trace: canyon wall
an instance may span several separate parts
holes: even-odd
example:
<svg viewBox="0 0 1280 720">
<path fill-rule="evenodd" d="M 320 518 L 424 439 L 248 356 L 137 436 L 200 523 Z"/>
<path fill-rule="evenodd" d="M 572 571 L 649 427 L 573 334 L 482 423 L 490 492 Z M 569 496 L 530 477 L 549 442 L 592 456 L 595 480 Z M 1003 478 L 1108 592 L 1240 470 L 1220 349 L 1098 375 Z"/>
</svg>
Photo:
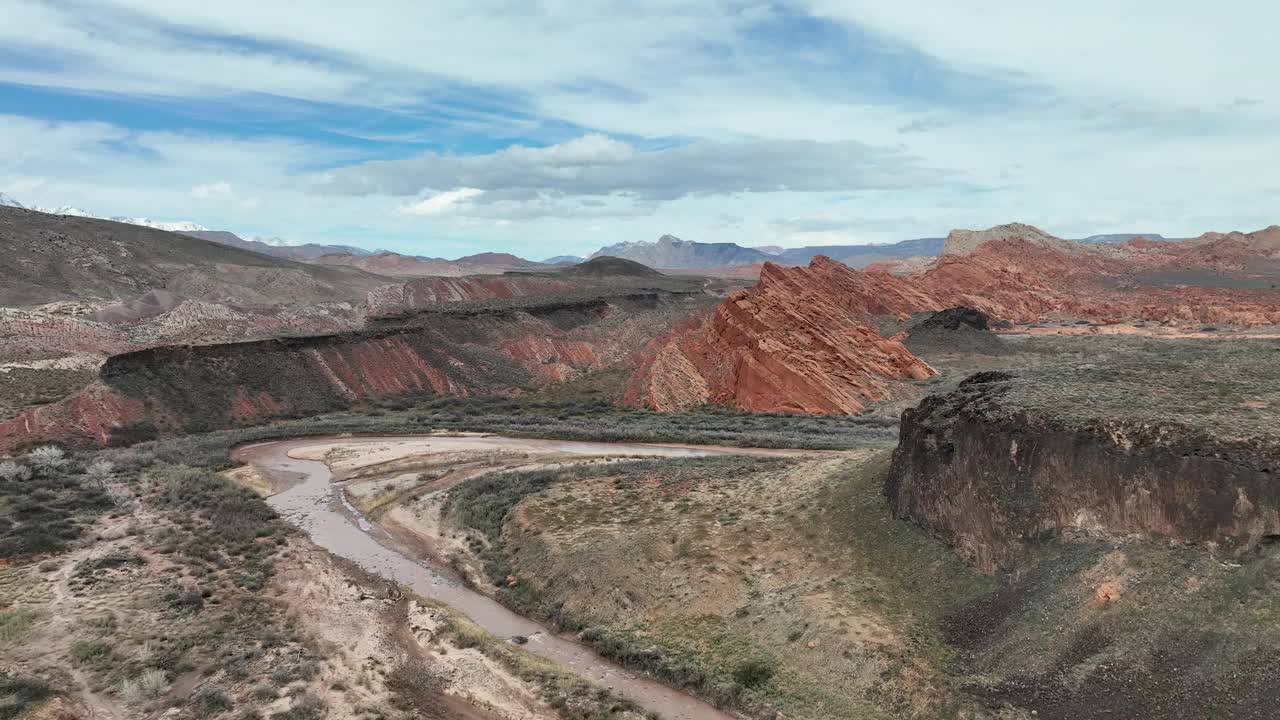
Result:
<svg viewBox="0 0 1280 720">
<path fill-rule="evenodd" d="M 1229 438 L 1181 423 L 1122 417 L 1069 417 L 1009 399 L 1014 383 L 1031 381 L 1010 373 L 993 372 L 974 375 L 949 394 L 927 397 L 917 408 L 906 411 L 885 492 L 897 515 L 919 524 L 980 569 L 993 572 L 1021 554 L 1027 544 L 1049 536 L 1079 534 L 1112 537 L 1138 536 L 1209 545 L 1225 554 L 1240 553 L 1280 535 L 1280 440 L 1270 436 Z"/>
<path fill-rule="evenodd" d="M 98 381 L 59 402 L 31 409 L 0 425 L 0 453 L 46 440 L 95 445 L 142 435 L 203 431 L 339 410 L 377 399 L 419 394 L 478 395 L 517 392 L 620 363 L 688 314 L 699 298 L 679 293 L 647 292 L 583 300 L 530 300 L 520 306 L 457 307 L 374 321 L 362 331 L 235 343 L 157 347 L 111 356 L 102 367 Z"/>
</svg>

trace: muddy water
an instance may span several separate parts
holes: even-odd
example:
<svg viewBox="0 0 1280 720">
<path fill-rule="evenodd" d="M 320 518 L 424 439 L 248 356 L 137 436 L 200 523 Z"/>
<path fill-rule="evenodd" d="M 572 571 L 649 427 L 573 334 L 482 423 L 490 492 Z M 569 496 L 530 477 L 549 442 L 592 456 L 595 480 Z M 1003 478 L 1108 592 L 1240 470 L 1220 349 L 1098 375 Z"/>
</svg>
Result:
<svg viewBox="0 0 1280 720">
<path fill-rule="evenodd" d="M 633 674 L 569 638 L 556 635 L 543 626 L 509 610 L 487 596 L 468 589 L 443 570 L 414 560 L 379 542 L 389 538 L 343 499 L 339 485 L 334 485 L 329 467 L 321 462 L 290 457 L 291 452 L 320 445 L 394 442 L 408 438 L 311 439 L 256 444 L 238 449 L 234 456 L 269 472 L 292 474 L 302 479 L 287 490 L 268 498 L 268 503 L 290 521 L 304 530 L 318 546 L 357 563 L 368 571 L 408 587 L 420 595 L 449 605 L 500 639 L 521 636 L 530 638 L 524 648 L 643 706 L 669 719 L 728 720 L 733 717 L 695 698 Z M 787 454 L 778 452 L 690 446 L 557 441 L 477 436 L 440 438 L 441 449 L 512 450 L 536 453 L 678 457 L 724 453 Z M 434 441 L 426 437 L 428 453 Z"/>
</svg>

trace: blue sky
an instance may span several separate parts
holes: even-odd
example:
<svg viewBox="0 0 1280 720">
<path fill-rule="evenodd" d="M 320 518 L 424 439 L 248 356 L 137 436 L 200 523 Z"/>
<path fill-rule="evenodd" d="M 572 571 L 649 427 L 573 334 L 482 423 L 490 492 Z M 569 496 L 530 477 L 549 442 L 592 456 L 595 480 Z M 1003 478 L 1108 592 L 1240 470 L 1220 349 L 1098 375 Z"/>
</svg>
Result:
<svg viewBox="0 0 1280 720">
<path fill-rule="evenodd" d="M 76 205 L 94 213 L 192 221 L 242 234 L 382 247 L 438 257 L 499 249 L 537 258 L 671 233 L 690 239 L 787 246 L 890 241 L 1021 220 L 1065 236 L 1130 230 L 1180 235 L 1268 226 L 1280 183 L 1271 170 L 1280 158 L 1279 85 L 1270 48 L 1280 9 L 1256 0 L 1232 3 L 1080 0 L 1074 3 L 990 0 L 977 5 L 946 0 L 769 2 L 694 0 L 679 2 L 310 2 L 302 13 L 284 3 L 222 2 L 7 0 L 0 44 L 0 190 L 30 205 Z"/>
</svg>

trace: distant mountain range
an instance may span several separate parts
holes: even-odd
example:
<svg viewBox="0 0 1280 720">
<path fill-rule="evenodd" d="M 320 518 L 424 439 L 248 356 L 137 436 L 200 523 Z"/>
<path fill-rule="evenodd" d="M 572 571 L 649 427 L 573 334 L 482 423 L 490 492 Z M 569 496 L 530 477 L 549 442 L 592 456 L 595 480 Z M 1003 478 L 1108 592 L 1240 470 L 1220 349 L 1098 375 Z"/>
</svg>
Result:
<svg viewBox="0 0 1280 720">
<path fill-rule="evenodd" d="M 326 256 L 350 256 L 329 258 L 325 264 L 354 266 L 376 272 L 396 268 L 399 275 L 456 274 L 473 267 L 514 269 L 583 263 L 586 258 L 572 255 L 555 256 L 539 263 L 503 253 L 481 253 L 451 261 L 440 258 L 404 255 L 349 246 L 311 243 L 295 245 L 281 238 L 243 238 L 231 232 L 211 229 L 189 221 L 162 222 L 143 217 L 102 217 L 71 206 L 52 208 L 25 206 L 10 195 L 0 192 L 0 205 L 33 210 L 56 215 L 102 219 L 175 232 L 274 257 L 305 261 L 315 261 Z M 930 257 L 941 253 L 943 238 L 922 238 L 884 244 L 836 245 L 789 248 L 774 245 L 746 247 L 733 243 L 707 243 L 683 240 L 672 235 L 664 235 L 655 241 L 624 242 L 606 246 L 591 254 L 589 258 L 605 256 L 622 258 L 655 268 L 692 270 L 748 266 L 768 262 L 786 265 L 807 265 L 815 256 L 824 255 L 852 267 L 860 268 L 875 263 L 921 256 Z M 1093 244 L 1119 244 L 1137 237 L 1165 240 L 1159 233 L 1117 233 L 1093 235 L 1075 241 Z"/>
<path fill-rule="evenodd" d="M 187 232 L 208 231 L 205 227 L 189 221 L 169 222 L 156 221 L 143 217 L 111 216 L 99 216 L 73 206 L 44 207 L 24 205 L 11 196 L 0 192 L 0 206 L 31 210 L 48 214 L 61 216 L 108 220 L 173 232 Z"/>
<path fill-rule="evenodd" d="M 941 249 L 944 238 L 925 238 L 878 245 L 846 245 L 785 248 L 770 246 L 763 248 L 750 248 L 731 243 L 704 243 L 683 240 L 670 235 L 665 235 L 654 242 L 626 242 L 603 247 L 590 257 L 610 256 L 627 259 L 657 268 L 682 269 L 703 269 L 742 266 L 768 262 L 790 265 L 805 265 L 816 255 L 824 255 L 854 267 L 863 267 L 871 263 L 923 255 L 936 255 Z"/>
<path fill-rule="evenodd" d="M 592 254 L 591 258 L 606 256 L 622 258 L 657 268 L 670 268 L 693 269 L 747 265 L 775 260 L 775 256 L 732 243 L 705 243 L 683 240 L 671 235 L 664 235 L 655 242 L 624 242 L 604 247 Z"/>
<path fill-rule="evenodd" d="M 744 266 L 767 262 L 793 266 L 806 265 L 816 256 L 823 255 L 852 267 L 861 268 L 874 263 L 924 256 L 929 257 L 939 255 L 945 238 L 939 237 L 904 240 L 894 243 L 876 244 L 812 246 L 793 248 L 774 246 L 745 247 L 732 243 L 705 243 L 683 240 L 671 235 L 663 235 L 655 242 L 625 242 L 603 247 L 589 257 L 613 256 L 631 260 L 656 268 L 673 269 L 705 269 Z M 1158 233 L 1120 233 L 1088 236 L 1074 241 L 1092 244 L 1119 244 L 1138 237 L 1160 240 L 1166 239 Z"/>
<path fill-rule="evenodd" d="M 1158 233 L 1121 233 L 1119 234 L 1106 234 L 1094 235 L 1076 240 L 1078 242 L 1092 244 L 1121 244 L 1130 240 L 1140 237 L 1152 240 L 1165 240 L 1169 239 Z"/>
<path fill-rule="evenodd" d="M 372 255 L 370 251 L 352 246 L 308 243 L 300 245 L 291 245 L 279 238 L 257 238 L 246 240 L 231 232 L 202 229 L 193 231 L 182 230 L 183 233 L 194 237 L 275 257 L 298 260 L 313 260 L 326 255 L 337 254 L 348 254 L 360 257 Z"/>
</svg>

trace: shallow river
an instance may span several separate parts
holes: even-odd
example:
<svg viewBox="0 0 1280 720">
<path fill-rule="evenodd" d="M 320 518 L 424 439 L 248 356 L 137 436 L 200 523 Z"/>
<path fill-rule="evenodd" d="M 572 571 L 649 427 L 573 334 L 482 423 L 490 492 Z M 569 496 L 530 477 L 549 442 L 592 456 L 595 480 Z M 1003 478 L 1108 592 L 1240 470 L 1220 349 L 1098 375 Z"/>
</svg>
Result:
<svg viewBox="0 0 1280 720">
<path fill-rule="evenodd" d="M 644 707 L 669 719 L 728 720 L 731 716 L 697 699 L 627 671 L 570 638 L 555 634 L 536 622 L 516 614 L 485 595 L 466 588 L 449 573 L 424 561 L 417 561 L 381 543 L 387 536 L 342 499 L 340 486 L 333 484 L 330 469 L 322 462 L 291 457 L 291 452 L 321 445 L 393 442 L 410 438 L 312 438 L 255 444 L 239 448 L 233 456 L 273 474 L 287 473 L 302 480 L 267 500 L 282 516 L 305 531 L 316 544 L 384 578 L 411 588 L 416 594 L 447 604 L 498 638 L 529 637 L 525 648 Z M 510 450 L 525 452 L 674 457 L 719 454 L 793 454 L 786 452 L 716 447 L 537 440 L 488 436 L 441 437 L 438 442 L 449 449 Z M 434 438 L 420 436 L 411 439 L 417 444 L 426 441 L 428 453 Z"/>
</svg>

